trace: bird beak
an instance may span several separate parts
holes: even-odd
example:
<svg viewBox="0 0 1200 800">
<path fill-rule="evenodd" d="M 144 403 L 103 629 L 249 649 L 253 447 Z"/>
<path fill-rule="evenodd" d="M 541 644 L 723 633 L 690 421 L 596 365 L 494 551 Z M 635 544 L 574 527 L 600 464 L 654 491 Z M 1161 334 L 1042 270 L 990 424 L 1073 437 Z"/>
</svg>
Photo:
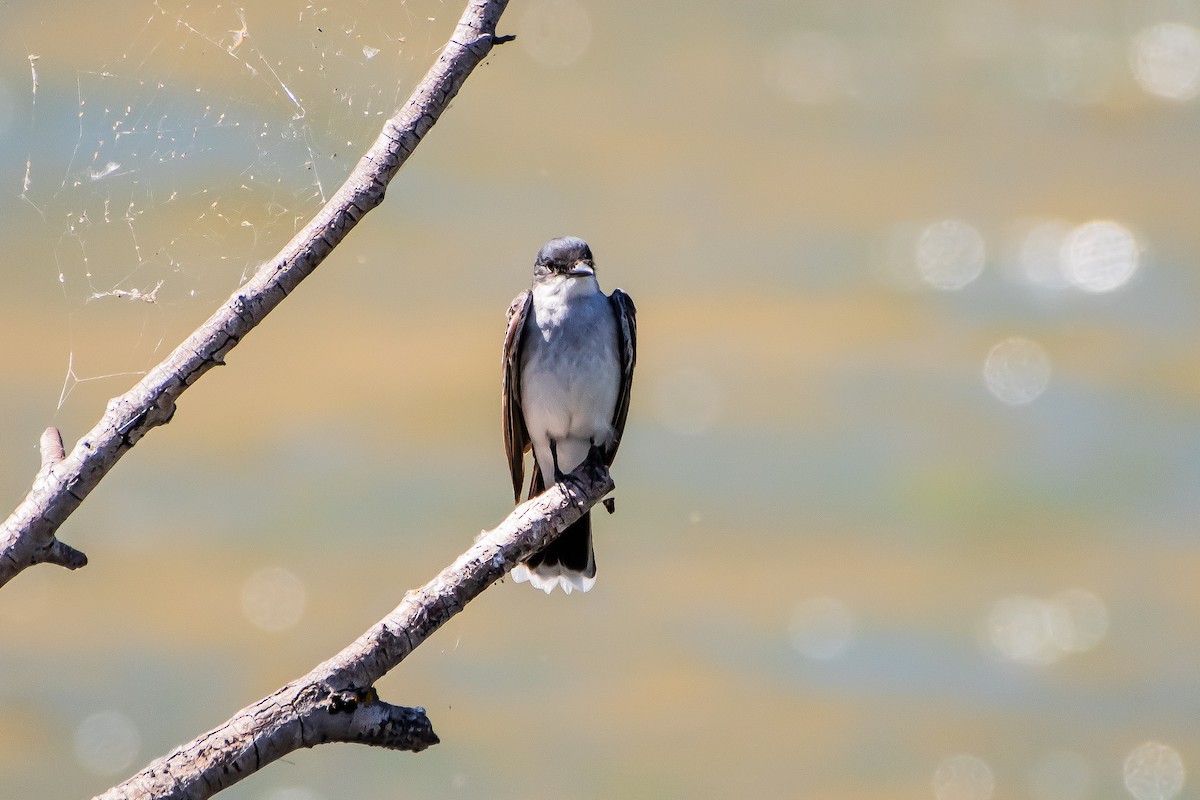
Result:
<svg viewBox="0 0 1200 800">
<path fill-rule="evenodd" d="M 576 262 L 573 266 L 567 273 L 568 276 L 573 277 L 582 277 L 591 276 L 595 274 L 594 268 L 585 261 L 580 260 Z"/>
</svg>

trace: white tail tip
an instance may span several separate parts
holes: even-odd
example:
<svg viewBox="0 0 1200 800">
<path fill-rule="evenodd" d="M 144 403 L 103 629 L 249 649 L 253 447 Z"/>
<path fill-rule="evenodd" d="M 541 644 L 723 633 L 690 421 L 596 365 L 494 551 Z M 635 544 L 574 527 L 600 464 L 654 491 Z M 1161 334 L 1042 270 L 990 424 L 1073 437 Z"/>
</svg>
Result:
<svg viewBox="0 0 1200 800">
<path fill-rule="evenodd" d="M 580 572 L 564 569 L 559 564 L 550 565 L 540 564 L 531 571 L 526 564 L 521 563 L 514 567 L 510 574 L 515 583 L 528 583 L 550 595 L 556 586 L 561 587 L 564 593 L 569 595 L 575 590 L 586 592 L 592 589 L 596 580 L 595 576 L 587 577 Z"/>
</svg>

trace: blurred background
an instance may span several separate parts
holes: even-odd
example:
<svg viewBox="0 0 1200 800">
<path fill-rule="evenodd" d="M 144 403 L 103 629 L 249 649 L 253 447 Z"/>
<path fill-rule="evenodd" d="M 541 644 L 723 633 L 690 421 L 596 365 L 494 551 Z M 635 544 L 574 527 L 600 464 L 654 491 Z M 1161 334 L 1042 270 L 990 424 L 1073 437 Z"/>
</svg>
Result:
<svg viewBox="0 0 1200 800">
<path fill-rule="evenodd" d="M 1182 0 L 661 3 L 514 0 L 500 28 L 520 37 L 491 54 L 392 185 L 387 200 L 267 322 L 182 398 L 175 419 L 132 450 L 60 531 L 91 560 L 79 573 L 39 566 L 0 591 L 0 796 L 91 797 L 335 653 L 502 519 L 512 506 L 500 432 L 498 369 L 505 310 L 545 239 L 571 233 L 592 243 L 604 288 L 623 287 L 638 301 L 641 348 L 630 421 L 614 472 L 618 514 L 596 518 L 598 585 L 589 595 L 549 596 L 506 582 L 488 591 L 379 685 L 385 699 L 427 708 L 443 744 L 417 756 L 342 745 L 295 753 L 220 795 L 223 799 L 330 800 L 340 797 L 794 797 L 965 800 L 1195 797 L 1200 756 L 1200 547 L 1200 351 L 1199 343 L 1200 3 Z M 0 5 L 0 500 L 14 508 L 31 485 L 41 430 L 56 424 L 69 445 L 294 234 L 332 193 L 433 60 L 462 11 L 457 3 L 272 0 L 237 5 L 139 1 Z"/>
</svg>

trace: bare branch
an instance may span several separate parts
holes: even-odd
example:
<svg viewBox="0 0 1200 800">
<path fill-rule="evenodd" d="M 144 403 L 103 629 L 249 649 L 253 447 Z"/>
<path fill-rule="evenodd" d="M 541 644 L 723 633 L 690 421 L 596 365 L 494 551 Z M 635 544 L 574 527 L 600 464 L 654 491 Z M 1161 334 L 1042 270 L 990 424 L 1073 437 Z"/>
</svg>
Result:
<svg viewBox="0 0 1200 800">
<path fill-rule="evenodd" d="M 49 427 L 43 432 L 39 442 L 39 449 L 41 457 L 41 467 L 36 477 L 37 481 L 43 479 L 49 474 L 51 469 L 64 459 L 65 451 L 60 432 L 57 427 Z"/>
<path fill-rule="evenodd" d="M 548 491 L 516 508 L 497 528 L 480 536 L 476 544 L 420 589 L 410 591 L 395 609 L 346 648 L 302 678 L 236 713 L 230 720 L 149 765 L 138 774 L 93 800 L 203 800 L 296 749 L 331 741 L 352 742 L 417 752 L 438 742 L 423 709 L 392 706 L 379 700 L 372 686 L 449 619 L 519 562 L 543 547 L 614 488 L 606 467 L 589 460 Z"/>
<path fill-rule="evenodd" d="M 223 364 L 228 353 L 313 271 L 368 211 L 382 202 L 387 185 L 451 101 L 471 71 L 486 56 L 495 42 L 495 27 L 508 0 L 471 0 L 441 55 L 401 110 L 386 122 L 380 135 L 341 187 L 311 221 L 279 254 L 264 264 L 229 300 L 127 393 L 110 401 L 104 416 L 65 458 L 49 469 L 0 528 L 0 586 L 28 567 L 44 561 L 78 567 L 87 562 L 83 555 L 62 545 L 54 538 L 59 527 L 123 455 L 151 429 L 171 421 L 179 396 L 212 367 Z"/>
<path fill-rule="evenodd" d="M 0 586 L 4 580 L 3 575 L 11 569 L 13 574 L 30 565 L 43 562 L 59 565 L 73 570 L 87 565 L 87 558 L 85 554 L 56 539 L 57 526 L 46 525 L 32 526 L 20 533 L 17 540 L 10 536 L 6 524 L 5 528 L 0 529 Z M 31 495 L 46 492 L 65 458 L 65 451 L 60 432 L 57 427 L 48 427 L 40 438 L 41 465 L 35 477 Z"/>
</svg>

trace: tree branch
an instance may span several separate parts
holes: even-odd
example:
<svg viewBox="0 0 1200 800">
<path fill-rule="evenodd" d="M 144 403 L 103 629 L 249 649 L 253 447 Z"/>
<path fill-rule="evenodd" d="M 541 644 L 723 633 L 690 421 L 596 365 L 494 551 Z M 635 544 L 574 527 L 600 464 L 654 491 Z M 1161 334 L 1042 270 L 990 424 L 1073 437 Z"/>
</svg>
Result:
<svg viewBox="0 0 1200 800">
<path fill-rule="evenodd" d="M 519 562 L 546 545 L 614 487 L 606 468 L 590 460 L 541 495 L 517 507 L 497 528 L 481 535 L 476 544 L 420 589 L 409 591 L 397 607 L 345 649 L 304 676 L 235 714 L 226 722 L 154 762 L 134 776 L 93 800 L 203 800 L 296 749 L 331 741 L 352 742 L 418 752 L 438 741 L 423 709 L 392 706 L 380 700 L 372 686 L 449 619 Z"/>
<path fill-rule="evenodd" d="M 0 550 L 0 576 L 13 563 L 19 563 L 18 559 L 24 558 L 28 565 L 42 562 L 56 564 L 72 570 L 87 565 L 87 558 L 85 554 L 58 540 L 55 535 L 57 526 L 39 525 L 30 527 L 21 532 L 21 538 L 10 543 L 6 529 L 0 529 L 5 535 Z M 53 472 L 65 458 L 65 452 L 60 432 L 56 427 L 48 427 L 40 438 L 41 465 L 35 477 L 31 494 L 46 492 Z M 0 578 L 1 586 L 4 578 Z"/>
<path fill-rule="evenodd" d="M 447 107 L 473 68 L 487 55 L 495 41 L 495 27 L 508 0 L 471 0 L 443 52 L 401 110 L 385 123 L 382 133 L 340 188 L 310 222 L 274 258 L 264 264 L 229 300 L 127 393 L 111 400 L 103 417 L 66 456 L 43 468 L 29 493 L 0 528 L 0 587 L 28 567 L 44 561 L 74 568 L 85 565 L 86 557 L 55 539 L 59 527 L 124 454 L 151 429 L 171 421 L 179 396 L 213 366 L 223 365 L 226 355 L 315 269 L 367 212 L 382 202 L 387 185 Z"/>
</svg>

